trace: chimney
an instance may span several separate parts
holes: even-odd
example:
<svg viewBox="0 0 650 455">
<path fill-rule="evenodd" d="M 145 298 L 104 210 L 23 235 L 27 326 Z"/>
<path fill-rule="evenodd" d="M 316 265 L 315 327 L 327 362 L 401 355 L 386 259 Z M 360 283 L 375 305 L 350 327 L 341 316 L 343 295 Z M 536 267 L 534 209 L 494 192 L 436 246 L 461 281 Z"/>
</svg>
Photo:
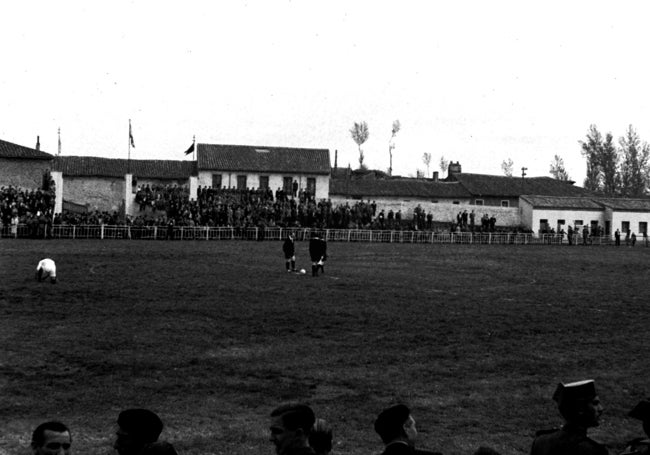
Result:
<svg viewBox="0 0 650 455">
<path fill-rule="evenodd" d="M 337 160 L 338 150 L 335 150 L 335 156 L 334 167 L 336 170 L 337 166 Z"/>
<path fill-rule="evenodd" d="M 448 169 L 448 176 L 451 176 L 458 173 L 462 173 L 462 168 L 459 162 L 453 163 L 455 162 L 450 162 Z"/>
<path fill-rule="evenodd" d="M 438 171 L 434 171 L 433 174 L 433 180 L 434 182 L 438 182 L 439 180 L 439 173 Z"/>
<path fill-rule="evenodd" d="M 38 151 L 40 151 L 40 136 L 37 136 L 37 141 L 35 149 Z"/>
</svg>

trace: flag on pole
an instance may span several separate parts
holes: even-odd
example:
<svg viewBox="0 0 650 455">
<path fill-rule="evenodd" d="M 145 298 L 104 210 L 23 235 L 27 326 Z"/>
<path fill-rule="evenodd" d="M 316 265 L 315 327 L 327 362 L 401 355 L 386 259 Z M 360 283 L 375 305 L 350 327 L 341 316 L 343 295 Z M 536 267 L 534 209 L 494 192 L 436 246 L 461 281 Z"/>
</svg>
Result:
<svg viewBox="0 0 650 455">
<path fill-rule="evenodd" d="M 189 155 L 189 154 L 193 153 L 194 149 L 194 142 L 184 153 L 185 155 Z"/>
<path fill-rule="evenodd" d="M 133 135 L 132 134 L 131 124 L 129 121 L 129 137 L 130 143 L 133 148 L 135 148 Z"/>
</svg>

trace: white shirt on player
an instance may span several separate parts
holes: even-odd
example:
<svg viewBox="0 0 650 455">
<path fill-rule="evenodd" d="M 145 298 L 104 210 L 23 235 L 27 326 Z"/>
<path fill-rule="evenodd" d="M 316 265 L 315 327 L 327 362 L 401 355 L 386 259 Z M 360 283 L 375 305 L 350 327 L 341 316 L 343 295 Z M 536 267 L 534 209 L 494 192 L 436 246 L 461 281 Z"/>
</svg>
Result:
<svg viewBox="0 0 650 455">
<path fill-rule="evenodd" d="M 45 278 L 49 276 L 51 278 L 56 278 L 56 267 L 55 262 L 51 259 L 47 258 L 39 262 L 36 271 L 42 270 L 42 277 Z"/>
</svg>

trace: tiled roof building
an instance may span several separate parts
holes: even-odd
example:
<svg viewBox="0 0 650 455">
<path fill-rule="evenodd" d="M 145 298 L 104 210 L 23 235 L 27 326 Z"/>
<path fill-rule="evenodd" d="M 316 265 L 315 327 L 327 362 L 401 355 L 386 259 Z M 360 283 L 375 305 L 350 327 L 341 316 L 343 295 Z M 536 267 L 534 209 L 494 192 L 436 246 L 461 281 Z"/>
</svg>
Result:
<svg viewBox="0 0 650 455">
<path fill-rule="evenodd" d="M 320 149 L 235 145 L 203 144 L 197 144 L 197 161 L 199 170 L 212 170 L 246 172 L 309 174 L 329 175 L 330 171 L 329 149 Z"/>
<path fill-rule="evenodd" d="M 196 162 L 192 161 L 157 160 L 133 160 L 78 156 L 58 156 L 54 159 L 53 170 L 62 172 L 64 176 L 87 177 L 111 177 L 120 178 L 129 172 L 138 178 L 165 179 L 187 179 L 191 176 L 196 174 Z"/>
</svg>

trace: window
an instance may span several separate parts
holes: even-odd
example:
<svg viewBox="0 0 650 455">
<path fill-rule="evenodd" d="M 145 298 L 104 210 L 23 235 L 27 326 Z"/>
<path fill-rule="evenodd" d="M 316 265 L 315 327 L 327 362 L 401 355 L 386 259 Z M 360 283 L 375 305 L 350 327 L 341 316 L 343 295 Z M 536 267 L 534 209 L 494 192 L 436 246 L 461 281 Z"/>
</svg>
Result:
<svg viewBox="0 0 650 455">
<path fill-rule="evenodd" d="M 483 206 L 484 204 L 484 200 L 482 199 L 476 199 L 475 201 L 475 205 L 478 206 Z"/>
<path fill-rule="evenodd" d="M 314 178 L 307 178 L 307 190 L 312 197 L 315 197 L 316 189 L 316 179 Z"/>
<path fill-rule="evenodd" d="M 222 175 L 220 174 L 213 174 L 212 177 L 212 188 L 217 189 L 221 189 L 222 185 Z"/>
<path fill-rule="evenodd" d="M 547 232 L 548 230 L 548 220 L 546 219 L 540 219 L 539 224 L 539 231 L 542 232 Z"/>
<path fill-rule="evenodd" d="M 263 189 L 268 189 L 269 187 L 269 176 L 260 176 L 259 179 L 259 187 Z"/>
<path fill-rule="evenodd" d="M 458 205 L 461 203 L 458 201 L 453 201 L 453 204 Z"/>
<path fill-rule="evenodd" d="M 293 177 L 283 177 L 283 190 L 284 190 L 286 194 L 293 194 L 292 189 Z"/>
<path fill-rule="evenodd" d="M 574 226 L 577 228 L 582 226 L 583 224 L 583 220 L 574 220 Z"/>
<path fill-rule="evenodd" d="M 242 190 L 247 189 L 247 176 L 245 175 L 238 175 L 237 178 L 237 189 L 238 189 Z"/>
<path fill-rule="evenodd" d="M 630 229 L 630 222 L 628 221 L 622 221 L 621 226 L 621 230 L 624 234 L 625 233 Z"/>
<path fill-rule="evenodd" d="M 638 231 L 638 233 L 642 235 L 647 233 L 647 222 L 639 222 Z"/>
<path fill-rule="evenodd" d="M 433 200 L 430 202 L 435 203 L 439 203 L 439 201 L 437 200 Z"/>
<path fill-rule="evenodd" d="M 501 203 L 501 207 L 509 207 L 509 201 L 507 200 L 502 200 Z"/>
</svg>

